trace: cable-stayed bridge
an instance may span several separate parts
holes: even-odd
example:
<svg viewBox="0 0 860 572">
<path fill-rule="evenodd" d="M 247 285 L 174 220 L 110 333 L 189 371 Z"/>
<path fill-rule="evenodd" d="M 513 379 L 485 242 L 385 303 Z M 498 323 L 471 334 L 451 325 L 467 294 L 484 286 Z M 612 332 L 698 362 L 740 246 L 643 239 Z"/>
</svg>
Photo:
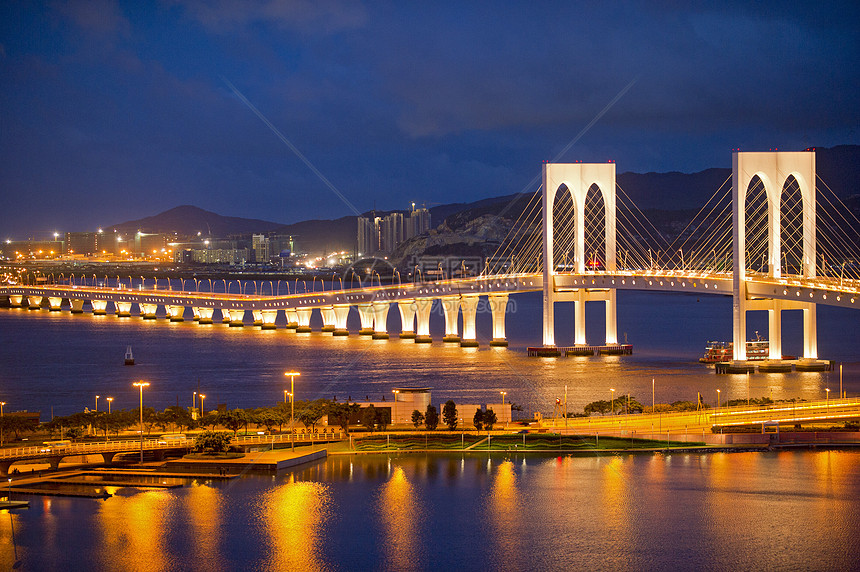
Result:
<svg viewBox="0 0 860 572">
<path fill-rule="evenodd" d="M 347 319 L 353 307 L 358 312 L 361 334 L 386 339 L 388 314 L 395 304 L 401 319 L 400 337 L 430 343 L 429 317 L 434 300 L 440 300 L 445 319 L 444 341 L 476 346 L 475 316 L 481 303 L 486 301 L 493 318 L 492 345 L 506 345 L 505 312 L 509 296 L 528 291 L 543 291 L 543 348 L 555 348 L 555 302 L 574 301 L 574 346 L 585 346 L 585 302 L 605 303 L 606 345 L 617 345 L 616 295 L 619 288 L 733 296 L 733 358 L 746 359 L 746 312 L 769 312 L 769 358 L 781 359 L 781 311 L 803 311 L 804 358 L 818 358 L 816 304 L 860 307 L 860 222 L 816 174 L 814 152 L 733 153 L 733 172 L 687 225 L 670 236 L 658 230 L 615 181 L 615 163 L 544 163 L 542 186 L 519 208 L 511 209 L 512 228 L 478 276 L 422 282 L 324 290 L 282 295 L 270 288 L 270 294 L 238 292 L 200 292 L 201 282 L 195 282 L 195 290 L 175 289 L 169 279 L 167 288 L 131 288 L 131 282 L 71 277 L 66 284 L 0 286 L 0 296 L 8 297 L 11 305 L 83 313 L 86 303 L 94 314 L 107 314 L 109 303 L 118 316 L 130 316 L 136 304 L 143 319 L 164 316 L 175 321 L 184 320 L 188 309 L 199 323 L 213 323 L 216 309 L 223 321 L 233 326 L 245 325 L 245 312 L 252 312 L 254 325 L 275 329 L 279 312 L 285 313 L 288 328 L 308 332 L 313 312 L 320 312 L 325 332 L 348 336 Z"/>
</svg>

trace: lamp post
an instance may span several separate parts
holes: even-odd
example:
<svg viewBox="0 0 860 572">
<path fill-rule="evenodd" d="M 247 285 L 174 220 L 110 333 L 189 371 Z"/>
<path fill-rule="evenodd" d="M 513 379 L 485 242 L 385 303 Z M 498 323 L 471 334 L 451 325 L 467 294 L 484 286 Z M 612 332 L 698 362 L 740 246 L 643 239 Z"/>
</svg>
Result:
<svg viewBox="0 0 860 572">
<path fill-rule="evenodd" d="M 843 392 L 843 379 L 842 374 L 843 370 L 843 366 L 840 362 L 840 370 L 839 368 L 840 376 L 840 396 L 839 394 L 840 399 L 846 398 Z"/>
<path fill-rule="evenodd" d="M 830 389 L 828 388 L 825 389 L 826 393 L 826 407 L 829 411 L 829 397 Z"/>
<path fill-rule="evenodd" d="M 143 389 L 151 384 L 148 382 L 141 381 L 133 383 L 133 387 L 134 386 L 139 388 L 140 396 L 140 460 L 141 466 L 143 463 Z"/>
<path fill-rule="evenodd" d="M 611 414 L 614 414 L 614 395 L 615 389 L 613 388 L 610 389 L 611 395 Z"/>
<path fill-rule="evenodd" d="M 720 407 L 720 397 L 721 389 L 716 389 L 718 400 L 718 411 Z"/>
<path fill-rule="evenodd" d="M 652 415 L 655 411 L 655 378 L 652 378 Z"/>
<path fill-rule="evenodd" d="M 284 390 L 284 404 L 286 405 L 287 402 L 288 390 Z"/>
<path fill-rule="evenodd" d="M 196 401 L 197 393 L 198 392 L 194 391 L 192 397 L 192 411 L 193 413 L 196 409 Z"/>
<path fill-rule="evenodd" d="M 95 397 L 95 412 L 98 412 L 98 401 L 100 397 L 101 396 L 97 395 Z"/>
<path fill-rule="evenodd" d="M 203 418 L 204 412 L 204 401 L 206 396 L 205 395 L 201 393 L 202 394 L 198 394 L 200 398 L 201 402 L 201 419 Z"/>
<path fill-rule="evenodd" d="M 290 396 L 290 401 L 291 415 L 290 419 L 291 441 L 291 450 L 294 450 L 294 445 L 295 441 L 294 436 L 294 381 L 295 377 L 301 374 L 298 372 L 292 371 L 288 371 L 283 375 L 290 377 L 291 381 Z"/>
<path fill-rule="evenodd" d="M 109 415 L 111 414 L 112 410 L 112 404 L 113 398 L 111 397 L 107 397 L 106 399 L 108 403 L 109 407 Z"/>
<path fill-rule="evenodd" d="M 502 410 L 504 414 L 505 406 L 504 408 L 505 403 L 505 399 L 507 392 L 505 391 L 500 391 L 500 393 L 502 397 Z M 506 421 L 505 425 L 508 426 L 508 422 Z"/>
<path fill-rule="evenodd" d="M 0 446 L 4 445 L 3 444 L 3 425 L 4 424 L 0 423 Z M 0 419 L 2 419 L 4 415 L 3 412 L 3 407 L 5 406 L 6 402 L 0 402 Z"/>
</svg>

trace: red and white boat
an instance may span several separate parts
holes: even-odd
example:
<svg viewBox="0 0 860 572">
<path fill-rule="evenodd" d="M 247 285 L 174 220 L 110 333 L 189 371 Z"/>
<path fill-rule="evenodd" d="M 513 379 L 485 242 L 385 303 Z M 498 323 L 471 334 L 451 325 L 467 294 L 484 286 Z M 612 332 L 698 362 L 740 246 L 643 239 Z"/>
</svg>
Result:
<svg viewBox="0 0 860 572">
<path fill-rule="evenodd" d="M 705 348 L 706 352 L 704 356 L 698 359 L 700 363 L 712 363 L 729 362 L 733 360 L 733 342 L 708 341 Z M 768 340 L 763 338 L 756 332 L 756 339 L 746 342 L 746 359 L 750 361 L 765 360 L 769 359 L 769 344 Z"/>
</svg>

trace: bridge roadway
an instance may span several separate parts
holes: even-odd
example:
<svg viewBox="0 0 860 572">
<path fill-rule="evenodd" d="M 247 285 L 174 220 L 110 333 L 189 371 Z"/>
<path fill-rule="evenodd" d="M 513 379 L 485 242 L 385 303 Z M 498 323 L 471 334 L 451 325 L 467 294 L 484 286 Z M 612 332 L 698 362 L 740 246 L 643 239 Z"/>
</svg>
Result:
<svg viewBox="0 0 860 572">
<path fill-rule="evenodd" d="M 398 307 L 401 321 L 401 338 L 411 338 L 418 342 L 431 342 L 429 322 L 433 299 L 440 299 L 445 319 L 445 340 L 469 347 L 477 346 L 475 319 L 479 298 L 487 296 L 493 320 L 491 345 L 506 346 L 505 315 L 509 294 L 544 290 L 542 274 L 529 273 L 479 277 L 324 291 L 278 296 L 129 288 L 124 286 L 108 287 L 70 285 L 0 286 L 0 296 L 8 297 L 11 305 L 40 309 L 46 299 L 50 310 L 59 311 L 67 299 L 73 313 L 83 313 L 84 301 L 91 303 L 93 314 L 106 314 L 108 302 L 113 303 L 117 316 L 131 316 L 131 305 L 138 304 L 142 318 L 156 319 L 159 306 L 165 308 L 165 316 L 172 321 L 183 321 L 187 307 L 192 309 L 195 320 L 202 324 L 213 323 L 213 312 L 219 309 L 222 321 L 233 326 L 244 326 L 245 311 L 252 312 L 254 325 L 274 330 L 279 311 L 286 314 L 288 328 L 309 333 L 312 312 L 320 311 L 324 332 L 348 336 L 347 319 L 351 307 L 356 306 L 361 323 L 360 334 L 371 335 L 376 339 L 388 339 L 387 315 L 392 303 Z M 732 276 L 728 273 L 653 270 L 608 272 L 560 273 L 553 275 L 553 288 L 557 300 L 613 290 L 660 291 L 732 296 Z M 860 306 L 860 289 L 856 282 L 827 279 L 774 278 L 759 274 L 747 274 L 746 290 L 748 300 L 780 300 L 781 309 L 802 308 L 812 304 L 825 304 L 853 308 Z M 463 317 L 461 327 L 458 322 L 461 309 Z M 772 353 L 780 354 L 777 345 Z"/>
<path fill-rule="evenodd" d="M 6 475 L 13 463 L 26 462 L 49 463 L 55 470 L 64 458 L 76 456 L 101 455 L 108 464 L 117 454 L 139 453 L 141 448 L 141 440 L 123 439 L 122 440 L 75 443 L 62 447 L 43 445 L 0 449 L 0 474 Z M 278 435 L 254 435 L 238 437 L 231 440 L 231 445 L 243 447 L 290 442 L 290 434 Z M 143 450 L 163 452 L 167 450 L 188 449 L 193 445 L 194 439 L 187 439 L 168 441 L 146 438 L 143 442 Z M 297 433 L 293 436 L 298 444 L 314 440 L 343 440 L 344 434 L 339 431 L 325 434 Z"/>
<path fill-rule="evenodd" d="M 580 417 L 565 419 L 543 419 L 543 426 L 573 434 L 619 434 L 644 433 L 653 434 L 670 432 L 676 434 L 680 432 L 710 430 L 715 427 L 770 425 L 775 423 L 787 425 L 848 421 L 860 419 L 860 398 L 844 398 L 809 402 L 787 403 L 778 403 L 767 406 L 738 406 L 687 412 Z"/>
</svg>

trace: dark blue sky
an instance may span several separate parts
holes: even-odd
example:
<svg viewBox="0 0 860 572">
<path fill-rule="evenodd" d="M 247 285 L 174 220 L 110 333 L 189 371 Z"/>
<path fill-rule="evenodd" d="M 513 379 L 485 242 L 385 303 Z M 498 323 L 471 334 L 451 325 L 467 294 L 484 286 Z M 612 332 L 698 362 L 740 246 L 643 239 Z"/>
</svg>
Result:
<svg viewBox="0 0 860 572">
<path fill-rule="evenodd" d="M 615 3 L 591 2 L 413 2 L 367 3 L 315 0 L 246 2 L 237 0 L 125 2 L 93 0 L 82 2 L 3 2 L 0 6 L 0 232 L 1 238 L 93 229 L 190 203 L 223 214 L 286 222 L 349 215 L 352 211 L 255 116 L 220 78 L 228 79 L 360 210 L 405 208 L 410 201 L 447 204 L 522 191 L 539 172 L 541 161 L 554 158 L 627 84 L 636 83 L 560 160 L 617 161 L 619 171 L 694 171 L 731 164 L 731 150 L 789 149 L 859 142 L 858 9 L 851 3 L 801 2 L 772 4 L 716 2 L 690 9 L 685 2 Z"/>
</svg>

